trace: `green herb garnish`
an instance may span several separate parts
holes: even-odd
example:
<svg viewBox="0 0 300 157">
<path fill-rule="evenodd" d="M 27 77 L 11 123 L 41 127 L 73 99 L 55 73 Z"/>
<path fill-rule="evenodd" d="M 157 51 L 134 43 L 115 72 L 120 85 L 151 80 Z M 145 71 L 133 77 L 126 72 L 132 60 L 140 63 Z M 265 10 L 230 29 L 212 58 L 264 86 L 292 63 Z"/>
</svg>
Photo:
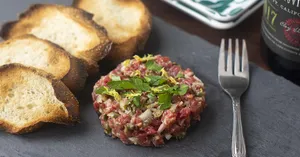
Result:
<svg viewBox="0 0 300 157">
<path fill-rule="evenodd" d="M 118 92 L 115 91 L 117 90 L 111 89 L 106 88 L 108 87 L 102 86 L 95 91 L 97 95 L 98 94 L 104 94 L 109 95 L 113 97 L 117 100 L 119 100 L 117 101 L 121 100 L 121 97 Z"/>
<path fill-rule="evenodd" d="M 152 93 L 150 93 L 146 96 L 151 100 L 149 101 L 154 102 L 156 100 L 156 96 Z"/>
<path fill-rule="evenodd" d="M 154 60 L 150 60 L 146 62 L 145 65 L 148 70 L 151 70 L 159 72 L 162 68 L 162 66 L 161 66 L 156 63 L 155 62 Z"/>
<path fill-rule="evenodd" d="M 170 92 L 171 88 L 172 89 L 169 85 L 165 84 L 157 87 L 152 87 L 151 90 L 155 93 L 163 93 Z"/>
<path fill-rule="evenodd" d="M 178 91 L 179 87 L 178 85 L 175 85 L 169 89 L 169 92 L 173 94 L 178 95 Z"/>
<path fill-rule="evenodd" d="M 176 140 L 181 140 L 185 137 L 186 133 L 182 132 L 182 133 L 176 136 L 175 135 Z"/>
<path fill-rule="evenodd" d="M 122 97 L 128 99 L 130 104 L 135 107 L 140 107 L 146 104 L 141 104 L 141 95 L 146 92 L 148 99 L 147 104 L 151 104 L 157 100 L 159 105 L 160 111 L 169 109 L 172 105 L 171 101 L 173 96 L 179 95 L 181 96 L 186 94 L 189 90 L 189 86 L 185 84 L 181 85 L 177 82 L 175 78 L 183 78 L 184 76 L 183 72 L 179 72 L 175 77 L 169 76 L 168 72 L 160 65 L 156 63 L 153 56 L 150 55 L 145 58 L 141 58 L 137 56 L 134 58 L 140 62 L 144 62 L 145 66 L 149 71 L 156 72 L 156 74 L 151 74 L 142 78 L 140 76 L 142 75 L 132 77 L 128 79 L 122 80 L 120 76 L 112 75 L 110 76 L 112 81 L 108 82 L 107 86 L 100 87 L 96 91 L 97 94 L 104 94 L 112 96 L 117 100 L 121 100 Z"/>
<path fill-rule="evenodd" d="M 145 79 L 148 83 L 154 86 L 156 86 L 164 84 L 167 80 L 167 79 L 161 76 L 149 75 L 151 76 L 146 76 Z"/>
<path fill-rule="evenodd" d="M 109 90 L 103 86 L 99 87 L 98 89 L 96 89 L 95 93 L 98 94 L 104 94 Z"/>
<path fill-rule="evenodd" d="M 151 87 L 150 86 L 149 84 L 143 82 L 143 80 L 139 78 L 135 77 L 134 77 L 130 79 L 130 83 L 131 81 L 132 83 L 136 88 L 137 89 L 143 91 L 149 91 Z"/>
<path fill-rule="evenodd" d="M 134 78 L 130 78 L 130 80 L 113 81 L 112 81 L 108 83 L 109 88 L 117 90 L 121 90 L 136 89 L 142 91 L 149 91 L 150 89 L 150 85 L 148 83 L 144 83 L 143 80 L 137 77 L 132 77 Z"/>
<path fill-rule="evenodd" d="M 171 103 L 172 95 L 169 93 L 162 93 L 164 94 L 159 94 L 158 97 L 158 104 L 160 105 L 160 109 L 163 110 L 169 109 L 171 107 Z"/>
<path fill-rule="evenodd" d="M 183 78 L 184 76 L 185 75 L 181 72 L 179 72 L 176 76 L 176 78 Z"/>
<path fill-rule="evenodd" d="M 185 84 L 182 84 L 179 89 L 178 94 L 181 95 L 181 96 L 186 94 L 189 88 L 189 86 Z"/>
<path fill-rule="evenodd" d="M 169 92 L 170 93 L 176 95 L 181 95 L 181 96 L 186 94 L 189 87 L 187 86 L 189 85 L 184 84 L 182 85 L 180 85 L 180 87 L 177 85 L 176 85 L 172 87 L 170 87 Z"/>
<path fill-rule="evenodd" d="M 134 103 L 136 107 L 140 107 L 141 106 L 140 101 L 140 97 L 142 96 L 137 96 L 133 98 L 133 103 Z"/>
<path fill-rule="evenodd" d="M 136 89 L 136 87 L 131 81 L 127 80 L 123 80 L 119 81 L 112 81 L 108 83 L 109 88 L 117 90 L 132 89 Z"/>
</svg>

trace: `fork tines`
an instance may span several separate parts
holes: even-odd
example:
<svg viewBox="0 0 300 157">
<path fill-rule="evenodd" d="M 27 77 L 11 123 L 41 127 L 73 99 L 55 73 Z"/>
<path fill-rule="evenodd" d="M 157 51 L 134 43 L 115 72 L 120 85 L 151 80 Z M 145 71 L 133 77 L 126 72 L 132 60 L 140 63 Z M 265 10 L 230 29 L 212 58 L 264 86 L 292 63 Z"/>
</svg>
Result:
<svg viewBox="0 0 300 157">
<path fill-rule="evenodd" d="M 222 39 L 220 47 L 219 64 L 219 73 L 224 73 L 231 75 L 247 75 L 249 67 L 248 61 L 248 57 L 246 45 L 246 42 L 243 38 L 242 43 L 242 58 L 240 59 L 239 43 L 239 39 L 235 39 L 235 52 L 233 52 L 233 48 L 232 39 L 229 39 L 228 42 L 228 49 L 226 52 L 225 47 L 225 39 Z M 234 61 L 233 59 L 234 56 Z"/>
</svg>

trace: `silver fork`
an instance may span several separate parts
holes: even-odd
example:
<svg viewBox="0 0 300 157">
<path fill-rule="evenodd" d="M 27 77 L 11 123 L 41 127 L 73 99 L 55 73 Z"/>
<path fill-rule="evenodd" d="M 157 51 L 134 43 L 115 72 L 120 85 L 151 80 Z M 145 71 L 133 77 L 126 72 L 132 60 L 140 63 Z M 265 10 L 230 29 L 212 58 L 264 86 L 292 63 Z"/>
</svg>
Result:
<svg viewBox="0 0 300 157">
<path fill-rule="evenodd" d="M 231 38 L 228 41 L 228 50 L 226 55 L 225 48 L 225 41 L 226 40 L 222 39 L 220 47 L 218 74 L 219 82 L 223 90 L 231 97 L 233 106 L 233 121 L 232 144 L 231 148 L 232 152 L 232 157 L 246 157 L 246 151 L 245 140 L 244 140 L 242 124 L 240 106 L 240 99 L 241 95 L 245 92 L 248 87 L 249 83 L 249 68 L 248 57 L 245 40 L 243 40 L 242 53 L 242 58 L 240 61 L 239 46 L 239 41 L 237 38 L 235 41 L 235 53 L 233 61 L 232 42 Z"/>
</svg>

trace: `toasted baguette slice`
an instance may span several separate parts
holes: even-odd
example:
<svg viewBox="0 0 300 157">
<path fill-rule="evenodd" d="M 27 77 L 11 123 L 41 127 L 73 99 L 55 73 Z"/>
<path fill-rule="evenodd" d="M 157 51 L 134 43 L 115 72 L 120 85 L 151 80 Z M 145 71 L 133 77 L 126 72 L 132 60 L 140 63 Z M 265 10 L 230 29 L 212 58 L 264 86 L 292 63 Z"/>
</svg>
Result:
<svg viewBox="0 0 300 157">
<path fill-rule="evenodd" d="M 69 88 L 72 92 L 76 93 L 84 88 L 87 76 L 87 71 L 86 71 L 84 63 L 75 57 L 71 57 L 68 53 L 58 46 L 48 41 L 37 38 L 32 35 L 26 35 L 13 38 L 8 40 L 0 44 L 0 66 L 7 64 L 17 63 L 43 70 L 48 73 L 52 74 L 55 78 L 63 81 Z"/>
<path fill-rule="evenodd" d="M 9 39 L 13 37 L 20 36 L 26 34 L 33 34 L 39 38 L 48 40 L 60 46 L 74 56 L 81 59 L 85 60 L 88 65 L 88 71 L 92 72 L 96 72 L 98 69 L 98 64 L 97 62 L 107 55 L 111 47 L 111 43 L 107 36 L 106 30 L 102 27 L 96 24 L 92 19 L 93 15 L 79 9 L 59 5 L 45 4 L 35 4 L 30 7 L 27 11 L 21 14 L 18 21 L 11 22 L 4 24 L 0 33 L 1 37 L 5 39 Z"/>
<path fill-rule="evenodd" d="M 17 64 L 9 64 L 9 65 L 0 66 L 0 126 L 4 128 L 8 132 L 17 134 L 30 132 L 41 126 L 41 124 L 45 122 L 63 124 L 73 124 L 79 120 L 79 105 L 77 100 L 65 85 L 61 81 L 53 79 L 53 77 L 43 71 Z"/>
<path fill-rule="evenodd" d="M 139 0 L 73 0 L 73 6 L 80 8 L 90 13 L 94 14 L 94 21 L 100 25 L 104 26 L 108 32 L 109 39 L 114 43 L 111 51 L 107 58 L 107 59 L 118 63 L 123 60 L 129 58 L 136 52 L 143 49 L 146 42 L 150 33 L 152 21 L 150 13 L 143 3 Z"/>
</svg>

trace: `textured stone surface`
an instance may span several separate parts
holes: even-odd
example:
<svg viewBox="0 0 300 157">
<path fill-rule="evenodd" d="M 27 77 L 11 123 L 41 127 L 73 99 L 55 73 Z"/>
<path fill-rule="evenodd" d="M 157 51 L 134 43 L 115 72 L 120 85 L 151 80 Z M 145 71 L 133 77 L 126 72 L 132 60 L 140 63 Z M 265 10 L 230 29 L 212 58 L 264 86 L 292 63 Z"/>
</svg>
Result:
<svg viewBox="0 0 300 157">
<path fill-rule="evenodd" d="M 81 123 L 73 127 L 69 127 L 57 125 L 47 125 L 40 130 L 34 133 L 18 136 L 0 132 L 0 156 L 25 157 L 72 157 L 76 156 L 85 157 L 90 156 L 113 157 L 227 157 L 231 156 L 231 152 L 232 108 L 230 99 L 222 91 L 218 84 L 217 77 L 217 69 L 218 47 L 169 25 L 154 17 L 153 33 L 147 46 L 147 52 L 158 52 L 169 57 L 186 68 L 191 68 L 196 74 L 206 85 L 208 106 L 202 115 L 202 120 L 190 129 L 187 136 L 181 141 L 172 140 L 161 148 L 146 148 L 135 146 L 128 146 L 123 144 L 118 140 L 113 139 L 104 135 L 97 116 L 92 107 L 92 100 L 90 95 L 93 85 L 98 78 L 90 79 L 88 85 L 79 97 L 81 105 Z M 255 66 L 251 66 L 251 84 L 249 89 L 245 94 L 242 103 L 242 112 L 244 128 L 244 135 L 246 139 L 248 157 L 293 157 L 300 156 L 300 151 L 298 148 L 300 144 L 300 88 L 281 78 L 269 72 L 263 70 Z M 0 21 L 14 19 L 16 14 L 22 11 L 31 3 L 44 1 L 32 0 L 12 0 L 8 1 L 1 1 L 0 10 Z M 59 1 L 49 0 L 46 2 L 56 2 L 60 4 L 71 4 L 70 0 Z"/>
</svg>

